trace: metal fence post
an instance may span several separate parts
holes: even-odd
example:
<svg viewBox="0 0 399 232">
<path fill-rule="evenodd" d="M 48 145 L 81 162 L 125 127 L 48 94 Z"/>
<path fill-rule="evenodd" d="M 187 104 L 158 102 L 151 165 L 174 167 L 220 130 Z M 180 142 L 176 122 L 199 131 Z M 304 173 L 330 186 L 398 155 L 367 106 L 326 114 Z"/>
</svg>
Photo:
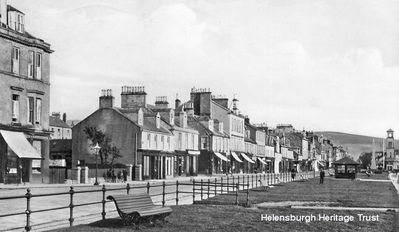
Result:
<svg viewBox="0 0 399 232">
<path fill-rule="evenodd" d="M 236 187 L 235 182 L 235 177 L 233 175 L 233 189 L 234 187 L 235 185 Z"/>
<path fill-rule="evenodd" d="M 247 175 L 247 186 L 249 189 L 249 181 L 250 183 L 249 179 L 249 175 Z"/>
<path fill-rule="evenodd" d="M 221 194 L 223 194 L 223 177 L 221 177 Z"/>
<path fill-rule="evenodd" d="M 227 184 L 226 182 L 227 186 L 227 193 L 229 193 L 229 176 L 227 176 Z"/>
<path fill-rule="evenodd" d="M 162 206 L 165 206 L 165 181 L 163 181 L 162 188 L 163 186 L 162 199 Z"/>
<path fill-rule="evenodd" d="M 239 184 L 236 185 L 235 198 L 236 196 L 235 200 L 235 204 L 238 205 L 238 192 Z"/>
<path fill-rule="evenodd" d="M 248 208 L 249 204 L 249 182 L 247 183 L 247 187 L 246 196 L 247 194 L 246 199 L 246 204 Z"/>
<path fill-rule="evenodd" d="M 30 216 L 31 212 L 30 207 L 30 200 L 32 196 L 31 191 L 28 187 L 26 195 L 25 196 L 27 200 L 27 207 L 25 212 L 26 214 L 26 224 L 25 229 L 26 231 L 30 231 L 31 230 L 30 221 Z"/>
<path fill-rule="evenodd" d="M 253 180 L 254 178 L 253 177 L 253 173 L 251 176 L 251 188 L 253 188 L 254 184 Z"/>
<path fill-rule="evenodd" d="M 178 199 L 179 195 L 179 182 L 177 179 L 176 184 L 176 206 L 178 205 L 179 197 Z"/>
<path fill-rule="evenodd" d="M 240 188 L 240 176 L 238 176 L 238 181 L 237 183 L 238 187 L 238 191 Z"/>
<path fill-rule="evenodd" d="M 102 191 L 103 195 L 102 204 L 102 211 L 101 216 L 102 214 L 102 220 L 105 220 L 105 216 L 106 214 L 105 209 L 106 199 L 105 197 L 106 193 L 106 189 L 105 184 L 103 184 Z M 129 193 L 129 190 L 128 191 Z"/>
<path fill-rule="evenodd" d="M 210 180 L 208 177 L 208 183 L 207 194 L 207 198 L 209 198 L 210 192 Z"/>
<path fill-rule="evenodd" d="M 151 183 L 147 182 L 147 194 L 149 194 L 150 188 L 150 184 Z"/>
<path fill-rule="evenodd" d="M 200 191 L 201 201 L 203 200 L 203 179 L 201 179 L 201 187 Z"/>
<path fill-rule="evenodd" d="M 70 210 L 70 219 L 69 217 L 70 227 L 74 226 L 73 225 L 73 220 L 74 222 L 73 213 L 73 207 L 74 209 L 73 200 L 74 189 L 71 185 L 70 189 L 69 194 L 70 192 L 70 206 L 69 204 Z"/>
<path fill-rule="evenodd" d="M 193 205 L 195 201 L 195 179 L 193 179 L 193 188 L 192 186 L 193 190 Z"/>
<path fill-rule="evenodd" d="M 127 190 L 127 194 L 129 194 L 130 190 L 130 185 L 131 184 L 127 183 L 126 190 Z M 104 187 L 105 189 L 105 184 Z"/>
<path fill-rule="evenodd" d="M 215 189 L 214 187 L 215 197 L 217 194 L 217 178 L 215 178 Z"/>
</svg>

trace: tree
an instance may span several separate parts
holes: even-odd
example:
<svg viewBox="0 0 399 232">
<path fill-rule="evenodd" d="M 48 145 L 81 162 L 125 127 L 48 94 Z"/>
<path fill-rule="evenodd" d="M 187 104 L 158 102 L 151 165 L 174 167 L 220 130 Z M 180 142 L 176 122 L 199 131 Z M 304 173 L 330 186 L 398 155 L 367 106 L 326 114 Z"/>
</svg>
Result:
<svg viewBox="0 0 399 232">
<path fill-rule="evenodd" d="M 120 152 L 120 151 L 117 147 L 112 144 L 112 139 L 106 135 L 103 131 L 100 130 L 95 127 L 91 127 L 87 126 L 84 130 L 88 139 L 91 141 L 91 146 L 95 146 L 97 143 L 101 147 L 98 154 L 100 158 L 100 163 L 103 164 L 110 164 L 110 168 L 112 169 L 115 160 L 121 157 Z"/>
<path fill-rule="evenodd" d="M 372 155 L 372 153 L 370 152 L 364 152 L 359 156 L 358 160 L 361 164 L 361 168 L 366 169 L 371 165 Z"/>
</svg>

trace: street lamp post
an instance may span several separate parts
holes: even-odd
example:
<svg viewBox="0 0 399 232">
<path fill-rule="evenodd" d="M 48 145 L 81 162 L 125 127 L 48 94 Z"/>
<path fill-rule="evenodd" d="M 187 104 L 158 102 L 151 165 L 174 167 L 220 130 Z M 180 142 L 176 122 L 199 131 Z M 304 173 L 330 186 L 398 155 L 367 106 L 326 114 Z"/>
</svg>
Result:
<svg viewBox="0 0 399 232">
<path fill-rule="evenodd" d="M 97 177 L 98 179 L 98 156 L 97 158 L 100 149 L 102 148 L 98 145 L 98 143 L 95 144 L 97 145 L 93 147 L 93 148 L 95 152 L 96 169 L 95 176 L 95 181 L 94 185 L 99 185 L 98 181 Z"/>
</svg>

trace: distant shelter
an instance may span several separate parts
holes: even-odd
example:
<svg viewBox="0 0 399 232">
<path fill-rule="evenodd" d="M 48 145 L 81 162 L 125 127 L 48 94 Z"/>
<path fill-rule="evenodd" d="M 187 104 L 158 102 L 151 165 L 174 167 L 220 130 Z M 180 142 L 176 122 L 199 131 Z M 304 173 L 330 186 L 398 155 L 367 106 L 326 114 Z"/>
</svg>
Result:
<svg viewBox="0 0 399 232">
<path fill-rule="evenodd" d="M 335 178 L 343 178 L 354 179 L 356 178 L 357 166 L 360 164 L 355 161 L 347 157 L 345 157 L 343 158 L 338 160 L 334 162 L 333 163 L 335 170 Z"/>
</svg>

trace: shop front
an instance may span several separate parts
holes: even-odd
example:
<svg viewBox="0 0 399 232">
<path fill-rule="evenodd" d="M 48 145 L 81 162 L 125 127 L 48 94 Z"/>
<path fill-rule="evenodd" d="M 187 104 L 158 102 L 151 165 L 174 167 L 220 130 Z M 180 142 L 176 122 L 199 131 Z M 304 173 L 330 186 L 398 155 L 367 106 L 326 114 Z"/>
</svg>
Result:
<svg viewBox="0 0 399 232">
<path fill-rule="evenodd" d="M 31 142 L 29 142 L 26 136 L 23 132 L 0 130 L 0 163 L 1 167 L 0 178 L 0 183 L 47 183 L 48 179 L 48 164 L 46 169 L 44 166 L 42 152 L 48 152 L 48 149 L 42 148 L 47 144 L 48 146 L 48 137 L 43 137 L 35 135 L 29 135 Z"/>
<path fill-rule="evenodd" d="M 241 156 L 243 157 L 245 161 L 244 163 L 244 167 L 243 172 L 246 173 L 253 173 L 253 169 L 255 164 L 255 161 L 251 160 L 253 159 L 248 156 L 252 156 L 251 155 L 241 152 Z"/>
<path fill-rule="evenodd" d="M 143 179 L 164 179 L 173 178 L 174 162 L 176 158 L 174 154 L 170 152 L 161 151 L 155 150 L 146 150 L 138 149 L 138 156 L 142 158 L 142 162 L 143 166 L 142 173 Z"/>
<path fill-rule="evenodd" d="M 232 158 L 231 158 L 230 162 L 231 168 L 232 169 L 231 172 L 234 173 L 242 173 L 243 171 L 244 165 L 243 160 L 240 159 L 239 155 L 237 155 L 237 153 L 233 151 L 230 152 Z"/>
<path fill-rule="evenodd" d="M 220 174 L 224 174 L 229 173 L 229 171 L 231 167 L 230 162 L 231 162 L 229 158 L 226 157 L 226 153 L 214 152 L 213 155 L 212 160 L 214 165 L 215 171 L 215 173 Z"/>
<path fill-rule="evenodd" d="M 198 175 L 198 159 L 201 152 L 196 150 L 186 150 L 184 151 L 178 150 L 175 151 L 176 156 L 175 163 L 175 168 L 174 175 L 177 176 L 194 176 Z"/>
</svg>

